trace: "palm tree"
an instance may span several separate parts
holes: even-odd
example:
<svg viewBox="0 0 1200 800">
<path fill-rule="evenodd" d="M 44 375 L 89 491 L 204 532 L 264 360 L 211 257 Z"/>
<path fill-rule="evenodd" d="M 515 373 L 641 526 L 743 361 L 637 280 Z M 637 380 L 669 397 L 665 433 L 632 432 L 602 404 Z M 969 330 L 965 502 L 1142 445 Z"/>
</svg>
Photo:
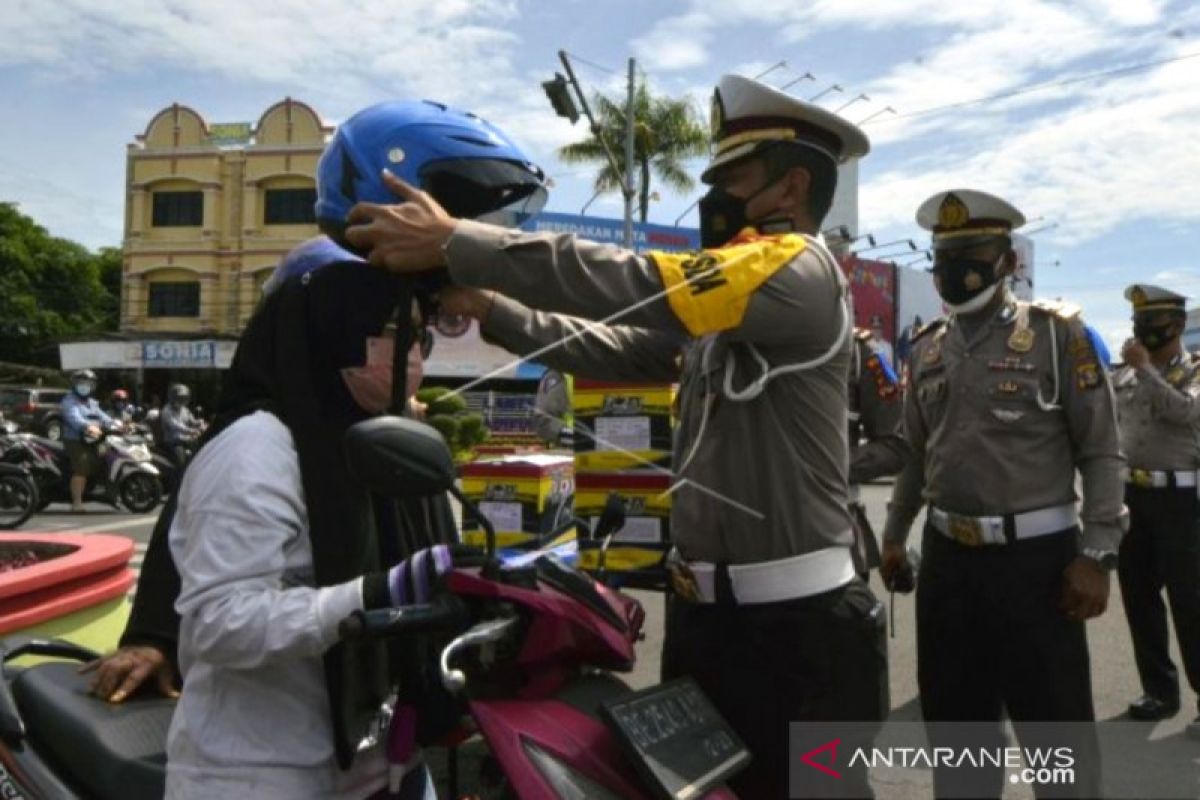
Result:
<svg viewBox="0 0 1200 800">
<path fill-rule="evenodd" d="M 709 133 L 688 101 L 652 96 L 644 81 L 638 87 L 634 97 L 634 166 L 641 172 L 638 184 L 640 222 L 646 222 L 651 194 L 651 173 L 669 188 L 681 194 L 690 192 L 696 183 L 683 166 L 685 159 L 703 155 L 709 150 Z M 601 193 L 620 191 L 623 184 L 623 174 L 616 174 L 607 160 L 602 142 L 593 134 L 585 140 L 564 146 L 558 150 L 559 157 L 568 164 L 601 162 L 602 166 L 594 179 L 594 190 Z M 619 167 L 624 171 L 625 107 L 598 93 L 593 100 L 597 121 L 604 139 L 612 149 Z"/>
</svg>

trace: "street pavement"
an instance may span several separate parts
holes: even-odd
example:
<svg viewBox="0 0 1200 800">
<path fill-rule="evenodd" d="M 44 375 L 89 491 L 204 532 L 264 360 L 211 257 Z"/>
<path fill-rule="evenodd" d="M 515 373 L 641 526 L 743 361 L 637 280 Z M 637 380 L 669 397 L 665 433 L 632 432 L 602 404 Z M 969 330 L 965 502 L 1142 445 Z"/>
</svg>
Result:
<svg viewBox="0 0 1200 800">
<path fill-rule="evenodd" d="M 1088 624 L 1097 720 L 1118 720 L 1124 716 L 1126 705 L 1140 693 L 1128 631 L 1115 578 L 1109 609 L 1102 617 Z M 1139 732 L 1135 758 L 1119 767 L 1127 772 L 1134 787 L 1138 776 L 1149 770 L 1194 769 L 1200 762 L 1200 742 L 1188 740 L 1183 734 L 1184 725 L 1195 716 L 1196 697 L 1183 682 L 1183 709 L 1177 717 L 1154 726 L 1149 736 Z M 136 542 L 135 570 L 139 569 L 157 514 L 132 515 L 93 503 L 85 514 L 72 514 L 63 506 L 55 505 L 28 521 L 22 531 L 103 533 L 128 536 Z M 917 699 L 914 604 L 912 595 L 895 595 L 891 621 L 896 633 L 888 638 L 892 720 L 913 721 L 920 719 Z M 652 686 L 658 679 L 663 629 L 663 597 L 654 593 L 636 592 L 646 609 L 645 640 L 638 645 L 638 664 L 627 680 L 636 687 Z M 878 797 L 900 799 L 929 797 L 929 772 L 889 770 L 885 776 L 876 772 L 875 781 Z M 881 530 L 892 486 L 880 484 L 864 487 L 863 498 L 876 531 Z M 876 574 L 872 574 L 872 585 L 879 598 L 891 603 Z M 1032 798 L 1032 794 L 1010 786 L 1005 798 Z M 914 526 L 911 545 L 920 548 L 921 519 Z M 1180 665 L 1177 645 L 1172 637 L 1172 658 Z M 780 658 L 787 658 L 787 650 L 781 643 Z M 1154 741 L 1150 748 L 1145 747 L 1147 737 Z"/>
</svg>

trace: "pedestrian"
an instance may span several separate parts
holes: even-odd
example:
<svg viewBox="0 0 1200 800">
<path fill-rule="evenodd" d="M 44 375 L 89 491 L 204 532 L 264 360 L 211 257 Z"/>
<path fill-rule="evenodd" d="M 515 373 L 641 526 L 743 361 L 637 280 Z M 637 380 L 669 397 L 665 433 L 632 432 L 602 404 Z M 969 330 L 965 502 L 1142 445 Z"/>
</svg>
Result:
<svg viewBox="0 0 1200 800">
<path fill-rule="evenodd" d="M 885 533 L 883 576 L 887 583 L 906 563 L 904 544 L 916 514 L 927 505 L 921 569 L 917 587 L 917 650 L 920 703 L 934 746 L 964 743 L 936 723 L 994 722 L 996 735 L 1005 710 L 1026 745 L 1041 743 L 1025 722 L 1090 722 L 1095 719 L 1084 621 L 1104 612 L 1124 519 L 1119 490 L 1121 464 L 1113 396 L 1091 334 L 1075 308 L 1059 303 L 1018 302 L 1003 281 L 1017 263 L 1010 234 L 1025 218 L 1012 204 L 982 191 L 956 190 L 933 195 L 917 211 L 917 223 L 933 233 L 935 284 L 950 312 L 913 335 L 909 388 L 905 405 L 905 434 L 915 454 L 895 485 Z M 966 775 L 973 788 L 964 790 L 960 771 L 938 769 L 934 774 L 938 796 L 1000 796 L 1004 771 L 990 768 Z M 1098 796 L 1098 747 L 1091 726 L 1075 730 L 1078 783 L 1065 796 Z M 1075 471 L 1082 475 L 1082 511 L 1076 514 Z M 1040 785 L 1039 797 L 1054 790 Z"/>
<path fill-rule="evenodd" d="M 883 607 L 855 573 L 847 489 L 847 375 L 853 344 L 849 287 L 838 263 L 817 237 L 832 201 L 839 162 L 865 155 L 870 144 L 858 128 L 828 111 L 752 80 L 726 75 L 716 88 L 713 106 L 714 156 L 701 176 L 712 188 L 700 203 L 702 252 L 637 254 L 563 234 L 525 233 L 456 218 L 416 188 L 391 180 L 402 205 L 363 204 L 352 211 L 348 240 L 390 271 L 445 274 L 461 288 L 442 295 L 482 322 L 482 335 L 515 353 L 530 354 L 552 368 L 588 378 L 680 383 L 672 519 L 674 596 L 670 600 L 663 655 L 663 678 L 693 677 L 747 744 L 754 762 L 730 783 L 738 796 L 763 800 L 789 797 L 789 724 L 803 719 L 880 721 L 889 709 Z M 848 796 L 870 796 L 865 769 L 855 766 L 838 787 Z"/>
<path fill-rule="evenodd" d="M 1169 601 L 1185 672 L 1192 689 L 1200 693 L 1200 505 L 1196 475 L 1200 461 L 1200 360 L 1183 349 L 1181 337 L 1186 325 L 1185 297 L 1164 288 L 1143 284 L 1130 286 L 1124 294 L 1133 306 L 1134 337 L 1125 343 L 1122 353 L 1124 364 L 1114 372 L 1113 382 L 1118 402 L 1122 448 L 1128 460 L 1124 498 L 1130 513 L 1130 530 L 1120 546 L 1118 575 L 1144 696 L 1129 705 L 1129 716 L 1142 720 L 1158 720 L 1174 716 L 1180 709 L 1179 675 L 1169 655 L 1167 612 L 1162 596 L 1164 588 Z M 1187 728 L 1189 736 L 1200 738 L 1199 716 Z"/>
</svg>

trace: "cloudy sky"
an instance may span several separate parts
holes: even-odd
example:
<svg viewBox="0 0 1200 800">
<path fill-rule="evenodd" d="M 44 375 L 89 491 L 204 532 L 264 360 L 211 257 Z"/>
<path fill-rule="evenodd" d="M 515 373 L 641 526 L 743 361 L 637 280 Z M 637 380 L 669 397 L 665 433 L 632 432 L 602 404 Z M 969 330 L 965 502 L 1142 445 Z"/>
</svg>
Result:
<svg viewBox="0 0 1200 800">
<path fill-rule="evenodd" d="M 777 86 L 810 73 L 791 88 L 803 98 L 839 84 L 819 102 L 835 109 L 865 93 L 842 113 L 855 122 L 892 107 L 863 126 L 874 146 L 861 168 L 860 223 L 883 241 L 917 235 L 914 208 L 933 191 L 967 185 L 1003 194 L 1027 212 L 1037 245 L 1037 294 L 1075 299 L 1110 342 L 1117 344 L 1129 331 L 1121 289 L 1135 279 L 1162 283 L 1200 299 L 1200 141 L 1200 2 L 1176 0 L 971 0 L 448 0 L 54 0 L 0 0 L 0 108 L 0 200 L 13 200 L 55 233 L 95 246 L 120 244 L 125 147 L 159 109 L 175 101 L 197 108 L 210 122 L 251 121 L 284 95 L 307 101 L 332 123 L 379 99 L 423 97 L 470 107 L 513 133 L 556 180 L 549 209 L 576 214 L 590 196 L 590 170 L 557 163 L 554 148 L 584 134 L 552 114 L 538 84 L 556 71 L 559 48 L 583 58 L 577 73 L 592 88 L 618 93 L 628 56 L 635 56 L 655 91 L 693 97 L 704 120 L 712 82 L 725 71 L 754 75 L 785 59 L 766 79 Z M 696 199 L 664 193 L 651 211 L 651 220 L 669 224 Z M 590 212 L 619 217 L 619 197 L 598 200 Z"/>
</svg>

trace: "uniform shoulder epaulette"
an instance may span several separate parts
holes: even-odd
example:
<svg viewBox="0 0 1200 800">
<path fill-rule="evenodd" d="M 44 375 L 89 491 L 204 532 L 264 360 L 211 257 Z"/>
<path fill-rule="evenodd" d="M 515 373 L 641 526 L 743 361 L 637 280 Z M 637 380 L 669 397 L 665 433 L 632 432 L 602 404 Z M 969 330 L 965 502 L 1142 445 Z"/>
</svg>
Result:
<svg viewBox="0 0 1200 800">
<path fill-rule="evenodd" d="M 855 327 L 854 332 L 854 336 L 857 341 L 864 343 L 868 343 L 873 339 L 874 335 L 871 329 Z"/>
<path fill-rule="evenodd" d="M 1035 300 L 1030 304 L 1032 308 L 1036 309 L 1044 313 L 1049 314 L 1064 320 L 1074 319 L 1079 317 L 1082 311 L 1081 306 L 1069 302 L 1053 300 Z"/>
<path fill-rule="evenodd" d="M 939 317 L 927 323 L 912 333 L 910 339 L 910 344 L 914 343 L 926 335 L 939 329 L 946 323 L 946 317 Z"/>
</svg>

